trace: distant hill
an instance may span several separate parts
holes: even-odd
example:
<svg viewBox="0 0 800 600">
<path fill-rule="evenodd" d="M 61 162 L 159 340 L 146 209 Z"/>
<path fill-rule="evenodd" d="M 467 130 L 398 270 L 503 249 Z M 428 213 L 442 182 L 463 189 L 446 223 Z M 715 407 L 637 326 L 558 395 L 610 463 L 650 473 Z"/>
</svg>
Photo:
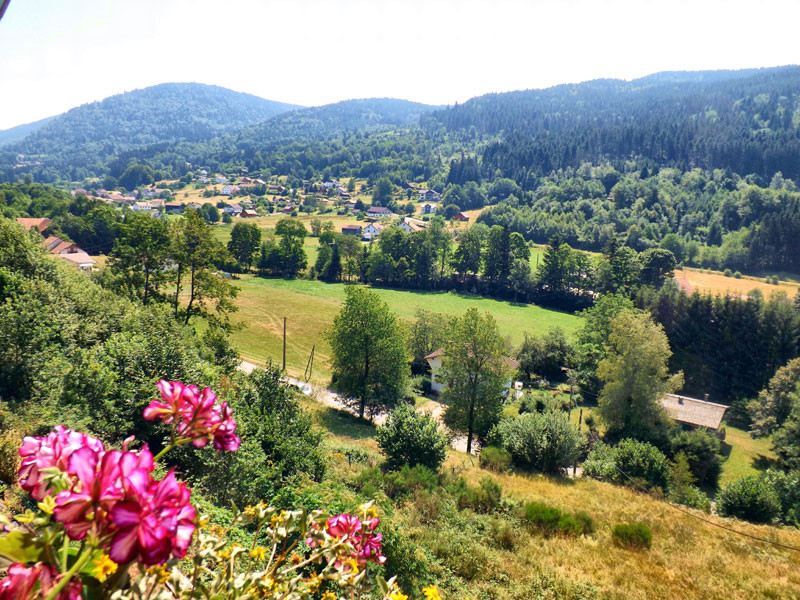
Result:
<svg viewBox="0 0 800 600">
<path fill-rule="evenodd" d="M 37 161 L 61 175 L 66 171 L 75 179 L 97 172 L 120 155 L 148 145 L 204 140 L 254 124 L 284 112 L 295 110 L 298 106 L 272 101 L 219 87 L 193 83 L 167 83 L 125 93 L 75 108 L 53 119 L 23 139 L 4 147 L 5 155 L 0 152 L 0 164 L 14 162 L 16 154 L 26 154 L 26 160 Z"/>
<path fill-rule="evenodd" d="M 57 117 L 56 116 L 52 116 L 37 121 L 17 126 L 4 130 L 0 131 L 0 146 L 2 146 L 16 142 L 22 139 L 40 129 L 45 125 Z"/>
<path fill-rule="evenodd" d="M 345 131 L 362 131 L 390 127 L 402 127 L 417 123 L 422 115 L 442 107 L 438 107 L 399 99 L 385 98 L 370 98 L 349 100 L 321 106 L 302 109 L 282 114 L 252 127 L 246 128 L 233 136 L 239 144 L 262 144 L 304 138 L 324 137 Z"/>
<path fill-rule="evenodd" d="M 600 80 L 541 89 L 487 95 L 471 99 L 463 104 L 433 113 L 424 119 L 429 126 L 443 126 L 452 133 L 475 131 L 485 135 L 501 137 L 497 143 L 489 146 L 483 154 L 483 169 L 493 172 L 498 169 L 509 177 L 524 181 L 527 173 L 544 173 L 585 162 L 637 160 L 659 166 L 726 168 L 742 174 L 757 174 L 768 177 L 778 171 L 794 179 L 800 175 L 800 66 L 734 71 L 665 72 L 630 81 Z"/>
</svg>

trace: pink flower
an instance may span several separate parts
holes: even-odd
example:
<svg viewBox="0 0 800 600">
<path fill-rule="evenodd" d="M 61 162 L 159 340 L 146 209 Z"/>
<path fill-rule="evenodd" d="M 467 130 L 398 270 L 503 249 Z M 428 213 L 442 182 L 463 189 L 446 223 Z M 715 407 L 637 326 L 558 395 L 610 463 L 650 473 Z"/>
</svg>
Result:
<svg viewBox="0 0 800 600">
<path fill-rule="evenodd" d="M 154 481 L 144 469 L 138 469 L 125 478 L 126 500 L 116 503 L 111 512 L 111 518 L 118 531 L 112 538 L 109 554 L 110 558 L 117 563 L 126 563 L 136 559 L 147 565 L 162 564 L 172 554 L 180 559 L 184 557 L 192 538 L 196 513 L 189 502 L 190 492 L 184 484 L 178 483 L 172 470 L 162 481 Z"/>
<path fill-rule="evenodd" d="M 333 537 L 347 541 L 353 548 L 353 557 L 362 565 L 369 561 L 383 564 L 387 558 L 381 554 L 382 546 L 382 533 L 373 533 L 380 521 L 376 518 L 363 521 L 350 514 L 341 514 L 328 519 L 326 527 L 327 533 Z"/>
<path fill-rule="evenodd" d="M 212 439 L 216 450 L 237 451 L 241 441 L 235 433 L 236 425 L 227 402 L 216 405 L 217 395 L 209 388 L 204 388 L 201 393 L 196 386 L 162 380 L 157 384 L 163 401 L 153 400 L 144 411 L 144 418 L 148 420 L 160 419 L 165 423 L 175 425 L 177 437 L 190 442 L 196 447 L 205 447 Z"/>
<path fill-rule="evenodd" d="M 19 451 L 22 459 L 18 474 L 20 486 L 36 500 L 41 500 L 52 492 L 42 474 L 42 470 L 50 468 L 57 468 L 64 472 L 68 472 L 68 461 L 73 452 L 82 448 L 86 448 L 92 452 L 97 453 L 104 451 L 103 443 L 91 436 L 67 429 L 59 425 L 49 434 L 45 437 L 25 437 Z"/>
<path fill-rule="evenodd" d="M 111 524 L 107 517 L 114 505 L 124 497 L 123 478 L 138 470 L 149 472 L 154 468 L 153 457 L 146 447 L 139 452 L 112 450 L 99 454 L 93 452 L 88 448 L 79 449 L 70 456 L 69 465 L 70 472 L 75 474 L 77 481 L 73 488 L 57 495 L 54 516 L 57 521 L 64 523 L 67 533 L 72 540 L 82 539 L 94 526 L 99 535 L 109 532 Z"/>
<path fill-rule="evenodd" d="M 13 563 L 8 568 L 6 577 L 0 583 L 0 600 L 29 600 L 45 598 L 58 579 L 58 572 L 51 566 L 40 562 L 31 567 L 27 567 L 20 563 Z M 55 598 L 55 600 L 81 600 L 82 586 L 79 579 L 73 578 Z M 39 583 L 38 590 L 34 591 L 35 584 Z"/>
</svg>

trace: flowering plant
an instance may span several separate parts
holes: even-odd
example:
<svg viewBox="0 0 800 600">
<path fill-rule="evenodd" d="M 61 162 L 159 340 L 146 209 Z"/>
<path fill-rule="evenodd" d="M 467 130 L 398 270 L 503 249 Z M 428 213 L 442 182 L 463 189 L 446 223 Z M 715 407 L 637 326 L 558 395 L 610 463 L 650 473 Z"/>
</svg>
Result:
<svg viewBox="0 0 800 600">
<path fill-rule="evenodd" d="M 320 511 L 279 511 L 262 504 L 234 512 L 231 527 L 250 522 L 256 527 L 251 548 L 226 543 L 227 533 L 199 517 L 190 501 L 191 492 L 170 470 L 161 480 L 154 477 L 155 464 L 168 450 L 188 443 L 200 448 L 211 442 L 217 450 L 237 451 L 240 442 L 230 407 L 207 388 L 203 390 L 177 382 L 160 381 L 161 400 L 153 400 L 143 413 L 147 420 L 159 419 L 171 426 L 170 438 L 162 451 L 154 457 L 147 446 L 130 451 L 131 438 L 119 449 L 109 449 L 97 438 L 59 426 L 46 436 L 25 438 L 19 452 L 22 459 L 18 474 L 19 486 L 37 502 L 38 512 L 29 511 L 12 519 L 0 515 L 5 534 L 0 538 L 0 557 L 10 563 L 0 584 L 0 600 L 74 600 L 105 597 L 120 600 L 214 598 L 306 600 L 321 591 L 323 600 L 336 600 L 338 591 L 356 599 L 375 586 L 367 576 L 369 563 L 383 564 L 382 540 L 374 507 L 365 504 L 360 517 L 345 513 L 329 517 Z M 394 583 L 377 577 L 376 581 L 385 600 L 405 599 Z M 178 567 L 182 558 L 190 560 L 187 573 Z M 266 546 L 256 544 L 266 539 Z"/>
</svg>

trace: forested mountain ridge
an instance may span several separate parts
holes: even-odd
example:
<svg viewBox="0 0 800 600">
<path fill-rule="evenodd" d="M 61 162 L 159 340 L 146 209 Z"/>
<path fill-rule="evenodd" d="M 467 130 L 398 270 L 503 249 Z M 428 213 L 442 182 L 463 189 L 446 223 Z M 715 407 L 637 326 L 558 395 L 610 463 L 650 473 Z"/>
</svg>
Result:
<svg viewBox="0 0 800 600">
<path fill-rule="evenodd" d="M 43 171 L 38 179 L 50 181 L 60 176 L 78 181 L 91 173 L 101 172 L 115 160 L 121 159 L 127 162 L 127 153 L 135 154 L 135 150 L 151 144 L 172 144 L 183 141 L 205 140 L 265 120 L 282 112 L 293 110 L 298 106 L 273 101 L 215 86 L 193 83 L 166 83 L 109 97 L 104 100 L 76 107 L 56 118 L 22 140 L 3 148 L 0 158 L 0 168 L 15 164 L 19 153 L 28 161 L 42 163 Z"/>
<path fill-rule="evenodd" d="M 55 116 L 47 117 L 33 122 L 20 125 L 4 130 L 0 131 L 0 146 L 4 146 L 21 140 L 38 130 L 57 117 L 57 115 Z"/>
<path fill-rule="evenodd" d="M 792 179 L 800 174 L 800 102 L 800 67 L 789 66 L 769 69 L 683 73 L 659 73 L 628 82 L 620 80 L 599 80 L 540 89 L 479 96 L 461 105 L 435 112 L 422 120 L 430 128 L 444 126 L 449 132 L 502 137 L 483 152 L 484 173 L 499 171 L 526 187 L 528 177 L 587 162 L 636 160 L 652 166 L 674 166 L 684 170 L 697 167 L 729 169 L 734 172 L 769 177 L 779 171 Z"/>
</svg>

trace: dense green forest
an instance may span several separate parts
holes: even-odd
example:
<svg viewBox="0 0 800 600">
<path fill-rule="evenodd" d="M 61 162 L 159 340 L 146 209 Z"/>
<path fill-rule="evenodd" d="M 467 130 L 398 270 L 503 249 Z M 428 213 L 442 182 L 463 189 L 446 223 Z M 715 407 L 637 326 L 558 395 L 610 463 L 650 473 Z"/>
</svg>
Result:
<svg viewBox="0 0 800 600">
<path fill-rule="evenodd" d="M 76 180 L 114 170 L 114 164 L 121 162 L 123 171 L 129 159 L 138 157 L 138 149 L 153 144 L 164 146 L 178 142 L 203 140 L 253 124 L 298 107 L 268 100 L 218 87 L 191 83 L 168 83 L 122 94 L 75 108 L 55 118 L 22 140 L 4 147 L 0 155 L 0 160 L 6 179 L 10 179 L 19 154 L 24 155 L 23 162 L 40 163 L 34 171 L 37 181 Z"/>
</svg>

